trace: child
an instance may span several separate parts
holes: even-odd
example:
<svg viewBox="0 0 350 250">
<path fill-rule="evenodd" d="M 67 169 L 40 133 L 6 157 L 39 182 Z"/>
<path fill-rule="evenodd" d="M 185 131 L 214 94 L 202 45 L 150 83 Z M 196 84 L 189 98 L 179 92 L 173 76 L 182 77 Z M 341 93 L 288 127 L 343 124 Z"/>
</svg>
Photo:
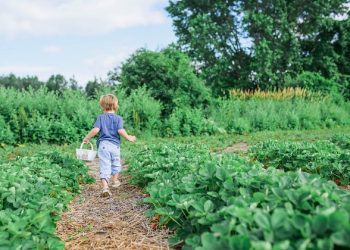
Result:
<svg viewBox="0 0 350 250">
<path fill-rule="evenodd" d="M 99 157 L 100 177 L 102 184 L 102 196 L 107 197 L 111 196 L 108 185 L 109 179 L 111 179 L 112 187 L 115 188 L 121 184 L 118 178 L 121 170 L 120 155 L 120 145 L 121 143 L 120 136 L 131 142 L 136 141 L 136 137 L 128 134 L 123 128 L 123 120 L 121 116 L 115 114 L 118 109 L 118 100 L 113 94 L 108 94 L 100 97 L 100 105 L 104 113 L 98 116 L 94 125 L 94 127 L 86 136 L 83 140 L 84 143 L 88 143 L 90 139 L 100 132 L 97 142 L 98 154 Z"/>
</svg>

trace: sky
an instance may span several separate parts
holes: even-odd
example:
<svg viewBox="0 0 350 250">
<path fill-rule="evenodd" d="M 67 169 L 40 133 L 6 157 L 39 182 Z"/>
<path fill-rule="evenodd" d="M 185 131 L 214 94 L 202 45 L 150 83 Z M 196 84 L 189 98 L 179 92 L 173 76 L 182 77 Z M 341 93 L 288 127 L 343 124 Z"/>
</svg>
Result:
<svg viewBox="0 0 350 250">
<path fill-rule="evenodd" d="M 168 5 L 168 0 L 0 0 L 0 75 L 7 75 L 12 73 L 18 76 L 38 76 L 40 80 L 45 81 L 53 74 L 62 74 L 67 79 L 74 77 L 80 86 L 85 86 L 88 81 L 97 78 L 105 79 L 108 72 L 122 63 L 136 50 L 142 47 L 153 50 L 158 50 L 165 47 L 169 44 L 176 41 L 172 26 L 172 22 L 164 8 Z"/>
</svg>

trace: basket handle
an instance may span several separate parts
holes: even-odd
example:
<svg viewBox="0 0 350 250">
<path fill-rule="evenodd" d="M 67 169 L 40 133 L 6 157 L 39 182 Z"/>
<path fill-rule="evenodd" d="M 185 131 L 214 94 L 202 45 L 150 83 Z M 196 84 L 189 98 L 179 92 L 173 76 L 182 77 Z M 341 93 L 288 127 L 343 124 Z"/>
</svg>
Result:
<svg viewBox="0 0 350 250">
<path fill-rule="evenodd" d="M 80 149 L 82 149 L 84 144 L 88 144 L 83 142 L 82 143 L 80 147 Z M 89 143 L 91 147 L 91 150 L 93 150 L 93 145 L 90 141 Z"/>
</svg>

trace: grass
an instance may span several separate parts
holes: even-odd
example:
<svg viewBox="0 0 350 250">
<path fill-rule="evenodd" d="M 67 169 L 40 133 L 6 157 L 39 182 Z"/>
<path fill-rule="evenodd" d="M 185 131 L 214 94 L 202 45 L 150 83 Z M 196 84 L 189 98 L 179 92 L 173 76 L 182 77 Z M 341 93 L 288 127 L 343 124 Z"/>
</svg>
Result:
<svg viewBox="0 0 350 250">
<path fill-rule="evenodd" d="M 143 147 L 149 145 L 160 143 L 173 143 L 196 144 L 206 145 L 213 151 L 221 150 L 236 143 L 244 142 L 250 145 L 253 145 L 259 142 L 264 141 L 269 139 L 289 141 L 305 141 L 310 142 L 328 139 L 335 135 L 350 135 L 350 127 L 339 127 L 341 128 L 325 129 L 309 130 L 269 131 L 264 131 L 240 135 L 238 134 L 227 134 L 207 136 L 173 137 L 175 138 L 158 138 L 154 137 L 150 138 L 138 138 L 138 140 L 134 145 L 125 141 L 122 145 L 122 156 L 127 158 L 132 156 L 135 147 Z"/>
<path fill-rule="evenodd" d="M 198 136 L 163 138 L 141 136 L 136 143 L 128 143 L 124 139 L 121 147 L 123 159 L 127 159 L 132 156 L 135 151 L 145 146 L 160 143 L 173 143 L 196 144 L 207 145 L 212 151 L 220 150 L 239 142 L 245 142 L 251 145 L 270 139 L 289 141 L 305 141 L 310 142 L 328 139 L 335 135 L 346 135 L 350 136 L 350 127 L 342 127 L 338 128 L 328 129 L 306 130 L 272 131 L 264 131 L 240 135 L 241 134 L 229 134 Z M 60 152 L 68 152 L 75 156 L 75 149 L 80 147 L 80 142 L 78 142 L 68 145 L 30 144 L 23 144 L 15 146 L 6 146 L 0 147 L 0 161 L 14 159 L 18 156 L 29 156 L 41 151 L 44 151 L 50 149 Z"/>
</svg>

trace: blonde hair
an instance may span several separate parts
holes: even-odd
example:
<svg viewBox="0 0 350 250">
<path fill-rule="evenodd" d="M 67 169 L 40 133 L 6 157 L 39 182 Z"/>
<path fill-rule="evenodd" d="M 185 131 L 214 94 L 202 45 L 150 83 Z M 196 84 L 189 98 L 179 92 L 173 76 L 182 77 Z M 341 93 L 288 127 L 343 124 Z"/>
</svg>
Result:
<svg viewBox="0 0 350 250">
<path fill-rule="evenodd" d="M 101 96 L 100 100 L 100 104 L 101 108 L 105 111 L 117 111 L 119 106 L 118 105 L 118 101 L 117 97 L 112 94 L 106 94 L 108 95 Z"/>
</svg>

